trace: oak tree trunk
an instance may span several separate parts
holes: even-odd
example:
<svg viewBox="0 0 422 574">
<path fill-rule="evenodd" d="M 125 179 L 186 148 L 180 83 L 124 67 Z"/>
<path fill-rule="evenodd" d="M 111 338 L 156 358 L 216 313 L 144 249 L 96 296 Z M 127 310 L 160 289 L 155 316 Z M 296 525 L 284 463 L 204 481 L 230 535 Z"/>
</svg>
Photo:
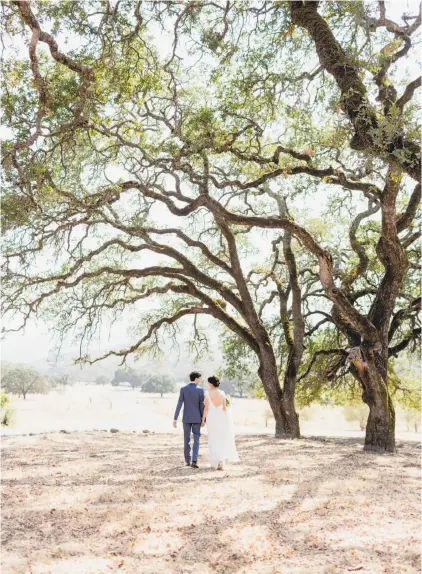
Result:
<svg viewBox="0 0 422 574">
<path fill-rule="evenodd" d="M 286 379 L 283 391 L 280 386 L 279 379 L 275 362 L 273 363 L 270 357 L 260 357 L 260 367 L 258 371 L 270 404 L 275 420 L 275 436 L 282 438 L 289 438 L 291 439 L 300 438 L 300 433 L 299 418 L 295 410 L 295 403 L 294 399 L 295 389 L 295 381 L 289 381 L 290 384 L 286 385 Z"/>
<path fill-rule="evenodd" d="M 391 398 L 387 394 L 379 400 L 371 398 L 365 399 L 365 392 L 362 399 L 368 404 L 370 411 L 367 422 L 364 449 L 365 451 L 386 452 L 395 452 L 395 412 Z"/>
<path fill-rule="evenodd" d="M 298 370 L 303 354 L 303 344 L 296 344 L 294 343 L 291 348 L 288 359 L 286 371 L 284 379 L 283 390 L 283 398 L 282 400 L 287 422 L 287 427 L 294 436 L 294 438 L 300 438 L 299 418 L 295 406 L 295 396 Z"/>
<path fill-rule="evenodd" d="M 362 399 L 369 406 L 369 414 L 366 429 L 364 451 L 383 452 L 395 452 L 395 413 L 393 404 L 388 391 L 388 386 L 386 362 L 381 357 L 377 360 L 376 358 L 368 359 L 357 368 L 352 369 L 353 374 L 359 381 L 363 389 Z"/>
<path fill-rule="evenodd" d="M 286 385 L 283 390 L 283 394 L 281 406 L 281 415 L 278 421 L 276 418 L 276 435 L 285 436 L 288 438 L 300 438 L 300 431 L 299 418 L 295 408 L 295 399 L 294 392 L 296 380 L 293 384 L 290 384 L 286 389 Z M 293 383 L 293 381 L 289 382 Z"/>
</svg>

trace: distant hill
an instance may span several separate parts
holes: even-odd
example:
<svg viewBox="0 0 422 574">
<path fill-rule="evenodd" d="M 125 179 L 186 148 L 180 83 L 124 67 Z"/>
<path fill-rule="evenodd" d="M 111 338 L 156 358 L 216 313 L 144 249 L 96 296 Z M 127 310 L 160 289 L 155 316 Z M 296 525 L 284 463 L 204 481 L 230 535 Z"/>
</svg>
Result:
<svg viewBox="0 0 422 574">
<path fill-rule="evenodd" d="M 68 374 L 73 381 L 88 382 L 94 382 L 97 377 L 104 376 L 111 381 L 116 370 L 120 368 L 121 358 L 115 357 L 110 357 L 92 365 L 77 365 L 73 364 L 75 354 L 71 352 L 61 354 L 59 362 L 55 363 L 47 358 L 40 358 L 39 360 L 27 362 L 23 360 L 19 363 L 29 365 L 45 375 L 51 375 Z M 136 371 L 152 373 L 161 373 L 170 375 L 177 381 L 187 381 L 189 373 L 193 370 L 200 370 L 204 376 L 209 376 L 218 370 L 221 364 L 221 353 L 217 350 L 212 354 L 220 360 L 213 361 L 206 359 L 200 362 L 194 363 L 187 356 L 178 358 L 174 354 L 170 352 L 159 361 L 154 362 L 145 358 L 136 362 L 130 359 L 128 360 L 127 365 Z M 2 364 L 7 362 L 2 360 Z"/>
</svg>

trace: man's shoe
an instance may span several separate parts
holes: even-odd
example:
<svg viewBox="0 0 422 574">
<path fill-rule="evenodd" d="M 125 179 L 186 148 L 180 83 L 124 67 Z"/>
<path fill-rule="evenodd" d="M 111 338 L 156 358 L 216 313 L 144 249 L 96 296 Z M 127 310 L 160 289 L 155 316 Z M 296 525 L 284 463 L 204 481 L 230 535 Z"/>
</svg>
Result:
<svg viewBox="0 0 422 574">
<path fill-rule="evenodd" d="M 190 462 L 186 462 L 185 465 L 186 467 L 190 467 L 191 465 L 191 463 Z"/>
<path fill-rule="evenodd" d="M 194 468 L 198 469 L 199 467 L 196 462 L 193 462 L 191 466 L 193 468 Z"/>
</svg>

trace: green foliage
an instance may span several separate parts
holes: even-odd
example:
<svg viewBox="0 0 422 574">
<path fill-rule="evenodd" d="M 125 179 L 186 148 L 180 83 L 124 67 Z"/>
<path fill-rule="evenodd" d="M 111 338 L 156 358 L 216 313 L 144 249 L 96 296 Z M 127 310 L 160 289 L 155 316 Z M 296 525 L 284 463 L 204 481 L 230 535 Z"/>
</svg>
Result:
<svg viewBox="0 0 422 574">
<path fill-rule="evenodd" d="M 0 409 L 3 409 L 10 401 L 10 400 L 4 392 L 0 391 Z"/>
<path fill-rule="evenodd" d="M 408 408 L 404 410 L 404 416 L 408 431 L 415 432 L 419 432 L 421 425 L 421 413 L 420 409 Z"/>
<path fill-rule="evenodd" d="M 111 382 L 112 386 L 118 386 L 122 383 L 129 383 L 132 387 L 132 389 L 139 388 L 143 385 L 143 380 L 141 375 L 132 371 L 120 370 L 116 370 L 113 378 Z"/>
<path fill-rule="evenodd" d="M 73 385 L 73 382 L 68 374 L 57 374 L 59 375 L 55 375 L 48 377 L 48 381 L 51 388 L 55 388 L 60 387 L 63 389 L 65 389 Z"/>
<path fill-rule="evenodd" d="M 254 381 L 249 388 L 250 393 L 253 398 L 260 399 L 267 399 L 267 397 L 262 383 L 259 379 L 258 376 Z"/>
<path fill-rule="evenodd" d="M 289 2 L 268 3 L 260 7 L 250 1 L 227 3 L 140 3 L 140 13 L 132 1 L 123 0 L 108 11 L 100 0 L 89 2 L 36 2 L 36 15 L 42 29 L 60 37 L 59 48 L 79 65 L 92 67 L 90 78 L 58 60 L 39 42 L 36 50 L 41 80 L 35 78 L 27 54 L 31 33 L 14 4 L 4 4 L 4 29 L 18 48 L 6 47 L 3 68 L 3 111 L 7 131 L 3 151 L 4 178 L 2 224 L 7 262 L 3 286 L 9 313 L 25 321 L 34 312 L 55 324 L 60 339 L 70 335 L 80 342 L 80 361 L 87 360 L 93 335 L 124 317 L 135 342 L 127 354 L 163 353 L 170 341 L 177 350 L 181 335 L 186 336 L 186 316 L 179 322 L 178 314 L 192 312 L 194 335 L 188 338 L 188 351 L 198 357 L 208 351 L 208 338 L 199 318 L 203 312 L 214 318 L 225 309 L 234 323 L 252 333 L 250 316 L 241 312 L 250 296 L 258 312 L 271 295 L 274 269 L 284 290 L 290 281 L 283 260 L 274 266 L 274 245 L 284 232 L 232 227 L 249 290 L 246 301 L 233 272 L 209 259 L 199 245 L 199 240 L 227 266 L 231 255 L 218 218 L 202 203 L 190 203 L 207 196 L 237 214 L 249 213 L 266 218 L 278 212 L 270 191 L 287 197 L 292 220 L 299 222 L 334 258 L 335 282 L 356 271 L 359 257 L 350 244 L 349 221 L 367 208 L 368 192 L 362 194 L 358 187 L 369 182 L 371 195 L 384 185 L 385 157 L 352 150 L 353 128 L 340 101 L 338 85 L 330 72 L 308 74 L 320 64 L 313 40 L 291 21 Z M 372 32 L 368 18 L 378 18 L 376 5 L 334 1 L 318 8 L 369 88 L 379 126 L 369 133 L 378 147 L 402 133 L 419 141 L 418 105 L 408 105 L 402 118 L 394 104 L 386 115 L 371 78 L 403 43 L 402 34 L 389 39 L 384 51 L 382 30 Z M 341 404 L 360 399 L 361 392 L 340 353 L 320 355 L 309 373 L 298 385 L 297 403 L 300 408 L 312 403 Z M 235 329 L 223 335 L 224 378 L 237 381 L 233 392 L 265 397 L 255 354 Z M 358 311 L 368 314 L 385 269 L 377 251 L 382 227 L 379 213 L 361 223 L 357 236 L 368 256 L 367 272 L 354 285 L 356 291 L 371 286 L 372 293 L 353 302 Z M 316 275 L 315 258 L 304 255 L 303 245 L 293 241 L 304 294 L 307 331 L 315 325 L 313 312 L 329 314 L 331 305 L 305 274 Z M 276 298 L 263 309 L 262 322 L 275 353 L 280 380 L 284 373 L 287 351 Z M 316 352 L 347 348 L 346 337 L 327 325 L 307 337 L 300 377 Z M 402 405 L 419 409 L 420 391 L 413 376 L 392 374 L 388 383 L 395 398 Z M 411 267 L 400 294 L 402 306 L 419 293 L 418 249 L 409 249 Z M 115 373 L 112 385 L 128 382 L 136 389 L 146 382 L 139 374 L 121 370 Z M 399 327 L 393 343 L 407 338 L 417 324 L 413 316 Z M 405 181 L 398 194 L 399 214 L 405 211 L 412 191 Z M 140 276 L 149 256 L 158 270 L 167 265 L 164 275 Z M 407 84 L 406 73 L 389 69 L 388 84 Z M 188 231 L 189 242 L 163 233 L 170 228 Z M 241 302 L 237 307 L 223 298 L 228 289 Z M 332 185 L 339 173 L 350 181 L 348 186 Z M 404 146 L 397 146 L 392 155 L 403 162 Z M 202 300 L 186 288 L 187 284 L 203 291 Z M 41 135 L 28 143 L 36 130 L 40 111 Z M 307 173 L 319 169 L 329 170 L 323 178 Z M 402 238 L 418 228 L 417 219 Z M 288 151 L 272 156 L 280 145 Z M 415 341 L 407 349 L 416 352 Z M 305 151 L 309 158 L 296 157 Z"/>
<path fill-rule="evenodd" d="M 224 366 L 221 370 L 220 374 L 224 379 L 223 385 L 225 389 L 234 394 L 241 396 L 245 393 L 249 394 L 251 391 L 255 396 L 260 383 L 257 373 L 258 365 L 256 355 L 244 341 L 227 331 L 225 331 L 222 340 L 222 346 Z"/>
<path fill-rule="evenodd" d="M 15 421 L 15 412 L 13 408 L 5 408 L 10 402 L 9 398 L 4 392 L 0 391 L 0 422 L 1 426 L 12 426 Z"/>
<path fill-rule="evenodd" d="M 157 374 L 155 375 L 150 375 L 147 380 L 143 383 L 141 388 L 142 392 L 151 393 L 159 393 L 162 397 L 164 393 L 171 393 L 175 391 L 175 385 L 174 380 L 170 377 L 166 375 L 161 375 Z"/>
<path fill-rule="evenodd" d="M 222 390 L 230 393 L 235 396 L 243 397 L 245 394 L 249 395 L 251 390 L 251 385 L 249 381 L 242 379 L 243 380 L 235 379 L 223 379 L 221 385 Z"/>
<path fill-rule="evenodd" d="M 0 426 L 12 426 L 15 421 L 15 410 L 11 408 L 5 408 L 10 402 L 9 397 L 4 393 L 0 390 Z"/>
<path fill-rule="evenodd" d="M 420 365 L 409 356 L 407 360 L 404 358 L 397 360 L 390 359 L 389 364 L 389 386 L 392 397 L 402 408 L 417 412 L 421 412 L 421 376 Z"/>
<path fill-rule="evenodd" d="M 337 348 L 341 349 L 348 345 L 346 341 L 341 339 L 337 331 L 330 326 L 317 332 L 307 343 L 306 351 L 299 375 L 304 374 L 312 358 L 316 355 L 316 359 L 313 364 L 310 371 L 305 378 L 299 380 L 297 385 L 296 402 L 300 409 L 315 403 L 323 405 L 344 405 L 351 401 L 359 400 L 362 392 L 358 383 L 348 371 L 347 367 L 344 363 L 344 355 L 336 353 L 331 353 L 317 355 L 317 353 Z"/>
<path fill-rule="evenodd" d="M 314 405 L 310 405 L 299 410 L 298 415 L 299 413 L 300 421 L 304 421 L 307 422 L 313 419 L 316 413 L 316 408 Z"/>
<path fill-rule="evenodd" d="M 3 389 L 7 392 L 23 396 L 24 400 L 28 394 L 32 393 L 37 394 L 44 394 L 48 393 L 49 387 L 44 377 L 34 369 L 21 365 L 17 365 L 12 367 L 2 376 L 1 383 Z"/>
<path fill-rule="evenodd" d="M 343 413 L 346 421 L 353 422 L 358 422 L 360 430 L 363 431 L 365 430 L 368 417 L 369 413 L 369 409 L 367 405 L 361 402 L 361 403 L 350 404 L 343 407 Z"/>
<path fill-rule="evenodd" d="M 15 423 L 15 418 L 16 414 L 14 409 L 10 408 L 6 408 L 5 410 L 1 410 L 0 415 L 0 422 L 1 426 L 13 426 Z"/>
<path fill-rule="evenodd" d="M 103 386 L 107 384 L 108 382 L 108 381 L 107 377 L 103 376 L 98 376 L 97 378 L 96 376 L 95 382 L 97 385 L 101 385 Z"/>
</svg>

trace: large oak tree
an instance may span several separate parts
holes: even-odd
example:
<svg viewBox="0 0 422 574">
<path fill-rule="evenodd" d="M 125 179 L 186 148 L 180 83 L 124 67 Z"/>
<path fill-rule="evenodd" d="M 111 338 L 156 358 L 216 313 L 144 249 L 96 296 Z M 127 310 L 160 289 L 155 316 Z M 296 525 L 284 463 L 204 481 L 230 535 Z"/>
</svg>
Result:
<svg viewBox="0 0 422 574">
<path fill-rule="evenodd" d="M 394 450 L 394 410 L 388 388 L 388 360 L 421 334 L 414 317 L 419 305 L 417 298 L 398 304 L 410 268 L 416 265 L 414 246 L 420 235 L 414 222 L 420 197 L 418 127 L 412 102 L 420 78 L 404 83 L 395 65 L 412 55 L 412 39 L 420 27 L 420 15 L 405 16 L 401 25 L 388 18 L 384 4 L 296 2 L 253 3 L 205 2 L 136 4 L 123 1 L 112 6 L 109 2 L 34 4 L 17 1 L 3 6 L 6 30 L 13 38 L 23 32 L 28 54 L 23 57 L 19 43 L 9 48 L 5 69 L 4 109 L 11 131 L 2 156 L 7 182 L 3 205 L 6 246 L 5 304 L 20 329 L 36 313 L 50 314 L 62 332 L 81 325 L 80 340 L 96 330 L 108 311 L 119 311 L 142 300 L 160 296 L 164 302 L 142 320 L 145 331 L 129 348 L 107 352 L 123 357 L 141 351 L 185 317 L 212 316 L 241 338 L 258 358 L 260 376 L 276 420 L 276 434 L 295 437 L 300 433 L 294 403 L 295 386 L 304 350 L 306 327 L 302 287 L 295 254 L 299 246 L 309 253 L 327 299 L 332 303 L 330 318 L 341 335 L 350 370 L 359 383 L 370 410 L 365 443 L 367 450 Z M 289 203 L 308 201 L 316 187 L 342 198 L 352 195 L 362 207 L 346 228 L 352 253 L 339 273 L 327 244 L 312 231 L 304 216 L 300 225 L 288 212 Z M 288 355 L 282 386 L 273 332 L 265 316 L 268 297 L 271 305 L 277 298 Z M 368 253 L 358 233 L 363 220 L 380 216 L 374 231 L 378 269 L 370 274 Z M 244 256 L 258 236 L 270 242 L 257 286 L 256 267 Z M 401 337 L 403 323 L 414 325 L 406 338 Z M 70 46 L 62 48 L 56 38 L 63 40 L 66 32 Z M 275 295 L 263 288 L 273 281 Z M 287 277 L 280 276 L 280 265 L 287 270 Z M 162 34 L 160 48 L 153 35 Z"/>
</svg>

